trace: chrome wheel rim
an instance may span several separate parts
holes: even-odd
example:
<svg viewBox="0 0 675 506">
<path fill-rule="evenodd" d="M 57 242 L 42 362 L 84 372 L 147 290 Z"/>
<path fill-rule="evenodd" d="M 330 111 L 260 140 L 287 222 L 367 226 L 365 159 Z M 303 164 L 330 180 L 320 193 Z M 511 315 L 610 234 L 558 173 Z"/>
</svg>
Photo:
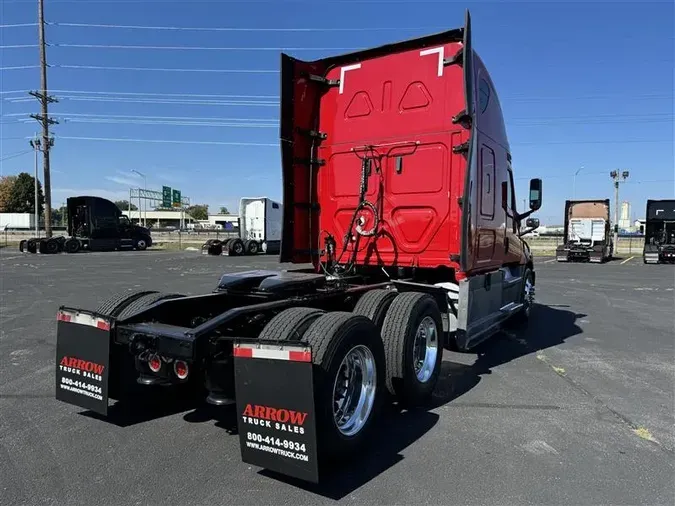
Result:
<svg viewBox="0 0 675 506">
<path fill-rule="evenodd" d="M 430 379 L 434 371 L 438 352 L 438 330 L 435 321 L 430 316 L 426 316 L 419 324 L 416 333 L 413 348 L 413 353 L 414 369 L 418 382 L 425 383 Z"/>
<path fill-rule="evenodd" d="M 144 240 L 138 240 L 137 243 L 137 248 L 143 249 L 144 247 L 145 249 L 146 244 Z"/>
<path fill-rule="evenodd" d="M 364 426 L 370 417 L 375 399 L 377 378 L 375 361 L 372 351 L 364 345 L 358 345 L 351 349 L 345 356 L 341 363 L 334 383 L 332 404 L 334 421 L 340 433 L 346 436 L 352 436 L 358 433 Z"/>
<path fill-rule="evenodd" d="M 239 254 L 240 253 L 243 251 L 243 245 L 239 243 L 236 243 L 234 247 L 234 251 Z"/>
<path fill-rule="evenodd" d="M 524 291 L 524 300 L 525 312 L 528 317 L 532 306 L 534 302 L 534 296 L 535 290 L 530 277 L 528 277 L 525 282 Z"/>
</svg>

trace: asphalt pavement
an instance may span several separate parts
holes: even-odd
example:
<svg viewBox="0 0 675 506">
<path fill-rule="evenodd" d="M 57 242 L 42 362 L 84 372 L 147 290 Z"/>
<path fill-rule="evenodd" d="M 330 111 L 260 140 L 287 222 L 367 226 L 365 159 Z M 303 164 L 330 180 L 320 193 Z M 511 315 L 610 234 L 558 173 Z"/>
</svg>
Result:
<svg viewBox="0 0 675 506">
<path fill-rule="evenodd" d="M 260 268 L 280 268 L 273 257 L 207 257 L 195 252 L 132 252 L 45 256 L 0 250 L 0 505 L 62 504 L 77 505 L 334 504 L 551 504 L 675 504 L 674 382 L 675 378 L 675 266 L 643 264 L 639 256 L 603 264 L 559 264 L 547 258 L 537 259 L 537 302 L 528 330 L 501 334 L 471 353 L 445 352 L 442 378 L 429 409 L 411 412 L 388 411 L 368 452 L 343 472 L 327 477 L 321 486 L 311 486 L 242 464 L 232 411 L 182 405 L 167 398 L 141 412 L 115 416 L 108 421 L 54 399 L 55 314 L 59 305 L 92 308 L 112 293 L 136 287 L 191 294 L 212 291 L 223 272 Z"/>
</svg>

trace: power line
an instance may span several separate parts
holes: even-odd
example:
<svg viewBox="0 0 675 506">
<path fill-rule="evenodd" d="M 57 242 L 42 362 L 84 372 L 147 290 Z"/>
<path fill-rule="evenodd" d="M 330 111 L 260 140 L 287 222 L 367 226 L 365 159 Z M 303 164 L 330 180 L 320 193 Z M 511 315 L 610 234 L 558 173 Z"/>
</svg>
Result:
<svg viewBox="0 0 675 506">
<path fill-rule="evenodd" d="M 177 93 L 138 92 L 100 91 L 54 89 L 53 93 L 66 94 L 103 95 L 170 97 L 224 98 L 269 99 L 279 99 L 279 95 L 249 95 L 215 94 Z M 623 93 L 617 93 L 613 94 L 591 95 L 547 96 L 534 97 L 527 95 L 510 95 L 500 97 L 510 102 L 515 101 L 530 100 L 553 101 L 557 100 L 612 99 L 628 97 L 632 100 L 645 99 L 653 99 L 658 100 L 675 98 L 673 94 L 661 93 L 645 93 L 641 94 Z M 21 94 L 28 93 L 29 90 L 12 90 L 8 91 L 0 91 L 0 95 Z M 7 100 L 13 101 L 19 99 L 9 98 Z"/>
<path fill-rule="evenodd" d="M 109 70 L 132 71 L 176 72 L 190 72 L 213 73 L 235 73 L 250 74 L 278 74 L 280 70 L 264 69 L 257 70 L 253 69 L 196 69 L 174 68 L 161 68 L 139 67 L 118 67 L 104 66 L 82 65 L 54 65 L 50 67 L 69 69 Z"/>
<path fill-rule="evenodd" d="M 323 5 L 331 5 L 338 6 L 341 4 L 447 4 L 450 0 L 336 0 L 322 2 Z M 118 4 L 122 3 L 131 4 L 156 4 L 185 3 L 185 0 L 50 0 L 50 3 L 104 4 L 113 3 Z M 191 0 L 191 3 L 202 4 L 263 4 L 278 3 L 280 0 Z M 299 4 L 310 3 L 315 4 L 317 0 L 284 0 L 285 3 L 294 3 Z M 33 0 L 4 0 L 5 3 L 31 4 Z M 600 3 L 617 3 L 617 0 L 595 0 Z M 568 3 L 586 3 L 586 0 L 569 0 Z M 494 0 L 483 0 L 483 3 L 494 3 Z M 634 0 L 624 0 L 625 3 L 629 3 Z"/>
<path fill-rule="evenodd" d="M 113 138 L 103 137 L 87 137 L 65 136 L 58 136 L 59 139 L 81 140 L 100 141 L 123 142 L 137 142 L 158 143 L 181 144 L 219 145 L 238 146 L 277 147 L 279 147 L 279 143 L 261 143 L 239 142 L 209 141 L 196 141 L 176 140 L 154 139 Z"/>
<path fill-rule="evenodd" d="M 233 98 L 256 99 L 278 99 L 278 95 L 247 95 L 225 94 L 206 94 L 184 93 L 167 93 L 145 92 L 118 92 L 96 91 L 61 90 L 60 90 L 52 90 L 56 93 L 90 94 L 95 95 L 111 95 L 134 96 L 147 96 L 170 97 L 189 97 L 212 98 Z M 8 93 L 24 93 L 23 89 L 22 91 L 5 92 Z"/>
<path fill-rule="evenodd" d="M 40 47 L 36 44 L 17 44 L 13 45 L 0 45 L 0 49 L 12 49 L 29 48 L 33 48 Z"/>
<path fill-rule="evenodd" d="M 217 32 L 374 32 L 381 31 L 422 30 L 438 30 L 443 28 L 437 27 L 345 27 L 323 28 L 302 28 L 298 27 L 288 28 L 237 27 L 196 27 L 162 26 L 126 25 L 108 24 L 80 23 L 57 22 L 47 24 L 55 26 L 93 28 L 116 29 L 151 30 L 176 31 L 194 31 Z"/>
<path fill-rule="evenodd" d="M 354 51 L 364 49 L 353 47 L 270 47 L 220 47 L 198 46 L 158 46 L 136 45 L 89 44 L 67 44 L 56 43 L 49 45 L 53 47 L 66 48 L 112 49 L 131 50 L 180 50 L 195 51 L 199 50 L 210 51 L 310 51 Z M 36 45 L 30 46 L 14 46 L 17 47 L 37 47 Z"/>
<path fill-rule="evenodd" d="M 672 122 L 674 115 L 666 113 L 659 114 L 627 115 L 616 114 L 612 115 L 601 115 L 597 118 L 601 121 L 590 122 L 588 117 L 581 116 L 559 117 L 532 117 L 512 118 L 508 123 L 517 126 L 555 126 L 569 122 L 579 122 L 599 124 Z M 76 118 L 93 118 L 103 120 L 113 119 L 117 120 L 124 119 L 138 120 L 177 121 L 228 122 L 237 121 L 254 123 L 267 122 L 278 122 L 278 117 L 272 118 L 231 118 L 194 116 L 190 117 L 176 116 L 121 115 L 107 114 L 73 113 L 64 112 L 57 116 L 65 119 Z M 219 102 L 213 101 L 208 105 L 260 106 L 265 105 L 278 106 L 278 102 Z M 0 116 L 19 118 L 27 116 L 27 113 L 7 113 Z"/>
<path fill-rule="evenodd" d="M 59 116 L 70 117 L 96 117 L 111 118 L 134 119 L 149 119 L 172 120 L 202 120 L 225 121 L 260 122 L 277 122 L 279 118 L 234 118 L 212 117 L 157 116 L 139 115 L 94 114 L 88 113 L 66 113 L 68 112 L 59 114 Z M 24 115 L 26 113 L 9 113 L 1 116 L 4 117 L 16 117 Z"/>
<path fill-rule="evenodd" d="M 0 67 L 0 71 L 18 70 L 27 69 L 31 69 L 40 68 L 40 66 L 38 65 L 27 65 L 23 66 L 18 66 Z"/>
<path fill-rule="evenodd" d="M 563 144 L 571 146 L 582 144 L 615 144 L 638 143 L 673 143 L 673 139 L 629 139 L 625 140 L 594 140 L 590 141 L 586 140 L 576 141 L 577 140 L 555 141 L 539 141 L 525 142 L 509 143 L 514 146 L 523 145 L 550 145 Z"/>
<path fill-rule="evenodd" d="M 247 106 L 254 107 L 278 107 L 279 103 L 277 101 L 247 100 L 221 100 L 209 99 L 151 98 L 121 97 L 95 96 L 86 96 L 76 95 L 72 96 L 66 95 L 59 95 L 59 101 L 69 100 L 77 102 L 120 103 L 157 104 L 190 105 L 215 106 L 236 106 L 243 107 Z M 30 100 L 24 97 L 21 97 L 16 99 L 4 99 L 12 103 L 22 103 Z"/>
<path fill-rule="evenodd" d="M 12 28 L 29 27 L 33 27 L 39 25 L 36 23 L 18 23 L 14 24 L 0 24 L 0 28 L 6 29 L 7 28 Z"/>
<path fill-rule="evenodd" d="M 120 138 L 96 137 L 87 137 L 57 136 L 58 139 L 85 140 L 99 141 L 126 142 L 170 143 L 179 144 L 194 144 L 246 146 L 263 146 L 278 147 L 280 143 L 257 143 L 235 142 L 207 141 L 192 141 L 174 140 L 152 139 Z M 636 143 L 673 143 L 672 139 L 630 139 L 626 140 L 619 140 L 605 141 L 601 140 L 585 141 L 554 141 L 526 142 L 512 143 L 513 146 L 524 145 L 544 145 L 565 144 L 569 145 L 582 144 L 613 144 Z"/>
<path fill-rule="evenodd" d="M 675 179 L 661 179 L 659 180 L 651 180 L 631 181 L 626 181 L 623 183 L 628 184 L 635 184 L 652 183 L 671 182 L 675 182 Z"/>
<path fill-rule="evenodd" d="M 34 149 L 29 149 L 31 150 L 27 150 L 11 154 L 6 156 L 2 158 L 0 158 L 0 162 L 3 162 L 10 159 L 25 155 L 25 154 L 32 153 Z"/>
</svg>

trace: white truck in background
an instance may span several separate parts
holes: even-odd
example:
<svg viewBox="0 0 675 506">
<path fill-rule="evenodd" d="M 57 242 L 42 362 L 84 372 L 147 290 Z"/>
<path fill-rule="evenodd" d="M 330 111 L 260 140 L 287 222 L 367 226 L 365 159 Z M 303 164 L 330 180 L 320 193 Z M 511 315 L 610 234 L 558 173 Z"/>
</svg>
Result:
<svg viewBox="0 0 675 506">
<path fill-rule="evenodd" d="M 556 258 L 558 262 L 587 261 L 598 263 L 604 262 L 611 258 L 613 253 L 613 245 L 610 233 L 610 202 L 608 198 L 603 200 L 567 200 L 565 206 L 564 243 L 556 248 Z"/>
<path fill-rule="evenodd" d="M 210 239 L 202 247 L 202 253 L 212 255 L 227 255 L 231 256 L 254 255 L 259 253 L 276 254 L 280 253 L 282 228 L 282 204 L 267 197 L 245 197 L 240 199 L 239 212 L 239 237 L 227 239 L 223 241 Z"/>
</svg>

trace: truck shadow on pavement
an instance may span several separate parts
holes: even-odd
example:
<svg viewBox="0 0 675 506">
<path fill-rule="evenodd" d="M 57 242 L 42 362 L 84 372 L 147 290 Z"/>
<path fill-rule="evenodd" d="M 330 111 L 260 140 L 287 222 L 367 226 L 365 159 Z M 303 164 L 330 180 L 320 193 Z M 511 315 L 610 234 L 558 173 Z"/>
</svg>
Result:
<svg viewBox="0 0 675 506">
<path fill-rule="evenodd" d="M 517 359 L 563 343 L 569 338 L 583 332 L 576 322 L 587 315 L 568 311 L 565 306 L 552 306 L 534 305 L 529 326 L 522 330 L 504 331 L 469 352 L 460 354 L 445 351 L 440 377 L 430 405 L 412 410 L 404 410 L 393 404 L 388 404 L 367 448 L 350 463 L 337 469 L 326 468 L 322 472 L 320 484 L 316 485 L 292 478 L 267 470 L 260 470 L 259 474 L 321 496 L 335 500 L 343 498 L 390 469 L 404 459 L 403 452 L 430 431 L 439 422 L 439 414 L 432 411 L 445 406 L 452 407 L 452 403 L 479 384 L 483 375 L 491 374 L 493 369 Z M 213 423 L 233 435 L 237 434 L 236 410 L 234 406 L 215 408 L 206 404 L 200 399 L 186 399 L 175 396 L 171 397 L 167 393 L 165 397 L 144 405 L 142 410 L 126 409 L 122 407 L 115 411 L 111 410 L 107 420 L 118 425 L 125 426 L 179 413 L 184 412 L 183 420 L 190 423 Z M 473 354 L 475 358 L 472 364 L 459 363 L 460 358 L 470 362 Z M 470 407 L 475 405 L 461 402 L 462 407 Z M 493 407 L 486 404 L 474 404 L 478 407 Z M 87 416 L 100 417 L 87 411 Z M 552 409 L 556 406 L 537 406 Z"/>
<path fill-rule="evenodd" d="M 423 409 L 399 410 L 396 405 L 388 405 L 368 448 L 351 463 L 338 469 L 326 469 L 322 475 L 320 485 L 314 485 L 266 470 L 260 470 L 260 474 L 333 500 L 341 499 L 388 470 L 404 459 L 402 452 L 430 431 L 439 420 L 439 414 L 431 411 L 445 406 L 452 407 L 452 403 L 478 385 L 483 375 L 490 374 L 493 369 L 516 359 L 562 343 L 569 338 L 583 332 L 576 322 L 587 315 L 574 313 L 563 306 L 556 307 L 537 305 L 533 308 L 529 326 L 521 331 L 503 332 L 495 336 L 465 355 L 475 354 L 476 359 L 470 366 L 453 361 L 457 354 L 445 353 L 440 376 L 431 403 Z M 553 410 L 554 406 L 536 406 Z M 463 407 L 469 407 L 473 405 L 462 403 Z"/>
<path fill-rule="evenodd" d="M 532 354 L 561 344 L 571 337 L 583 333 L 583 329 L 577 324 L 577 320 L 582 319 L 588 315 L 582 313 L 578 313 L 565 309 L 570 306 L 562 305 L 549 306 L 534 304 L 529 323 L 525 328 L 504 331 L 478 346 L 473 351 L 478 356 L 471 368 L 477 375 L 490 374 L 492 369 L 526 355 Z"/>
<path fill-rule="evenodd" d="M 182 393 L 178 395 L 169 389 L 160 388 L 153 392 L 138 396 L 133 403 L 124 403 L 116 402 L 109 407 L 107 417 L 91 411 L 82 411 L 80 415 L 104 421 L 120 427 L 127 427 L 157 419 L 178 414 L 186 411 L 195 409 L 204 402 L 203 398 Z"/>
<path fill-rule="evenodd" d="M 393 405 L 388 407 L 368 449 L 353 462 L 337 470 L 326 469 L 319 485 L 310 484 L 266 470 L 259 471 L 260 474 L 333 500 L 342 499 L 397 464 L 404 459 L 402 452 L 430 431 L 439 420 L 439 414 L 430 411 L 447 405 L 451 407 L 453 402 L 478 385 L 483 375 L 490 374 L 493 369 L 516 359 L 563 343 L 567 339 L 583 332 L 576 322 L 587 315 L 575 313 L 561 306 L 555 307 L 536 305 L 533 309 L 529 326 L 521 331 L 502 332 L 466 354 L 470 358 L 473 353 L 477 359 L 470 366 L 452 360 L 462 358 L 446 351 L 439 380 L 431 404 L 422 409 L 403 411 Z"/>
</svg>

